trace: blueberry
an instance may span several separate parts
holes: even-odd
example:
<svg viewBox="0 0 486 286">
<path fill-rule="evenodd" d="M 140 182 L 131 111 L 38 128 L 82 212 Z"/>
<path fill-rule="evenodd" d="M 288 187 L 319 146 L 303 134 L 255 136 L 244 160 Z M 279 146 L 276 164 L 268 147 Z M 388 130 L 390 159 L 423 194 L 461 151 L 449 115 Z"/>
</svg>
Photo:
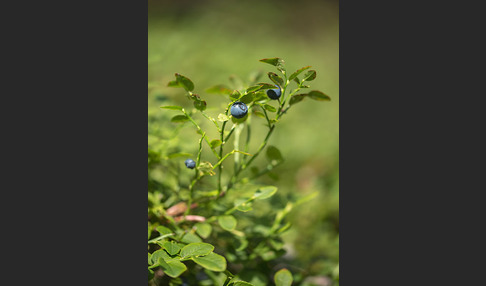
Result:
<svg viewBox="0 0 486 286">
<path fill-rule="evenodd" d="M 245 103 L 236 101 L 238 102 L 234 102 L 230 109 L 231 113 L 232 116 L 239 119 L 239 118 L 243 118 L 248 112 L 248 108 Z"/>
<path fill-rule="evenodd" d="M 268 89 L 267 92 L 266 92 L 269 98 L 274 100 L 279 99 L 281 95 L 281 91 L 278 85 L 274 85 L 278 88 L 276 89 Z"/>
<path fill-rule="evenodd" d="M 185 162 L 186 167 L 192 169 L 194 169 L 196 165 L 196 162 L 195 161 L 191 159 L 187 159 Z"/>
</svg>

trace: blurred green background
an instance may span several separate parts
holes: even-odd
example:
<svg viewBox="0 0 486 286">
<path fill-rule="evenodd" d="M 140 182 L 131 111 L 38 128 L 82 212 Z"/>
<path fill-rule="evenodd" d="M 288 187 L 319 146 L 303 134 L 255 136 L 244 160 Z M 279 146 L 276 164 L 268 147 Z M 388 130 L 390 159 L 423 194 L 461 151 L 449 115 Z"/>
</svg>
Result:
<svg viewBox="0 0 486 286">
<path fill-rule="evenodd" d="M 177 126 L 168 120 L 172 117 L 158 107 L 162 105 L 173 104 L 187 106 L 191 104 L 180 89 L 168 88 L 167 83 L 174 79 L 174 73 L 180 73 L 190 78 L 195 84 L 195 91 L 208 102 L 207 114 L 216 117 L 227 103 L 223 96 L 204 93 L 206 88 L 216 84 L 230 84 L 229 76 L 233 75 L 244 80 L 254 71 L 277 72 L 272 66 L 258 62 L 261 58 L 278 57 L 284 59 L 289 73 L 309 64 L 317 71 L 317 79 L 311 82 L 311 89 L 321 90 L 333 99 L 329 102 L 306 100 L 292 108 L 278 125 L 269 143 L 279 148 L 286 161 L 274 171 L 279 180 L 263 177 L 259 181 L 278 186 L 280 194 L 292 194 L 303 195 L 318 191 L 318 197 L 293 211 L 288 218 L 294 226 L 284 236 L 288 253 L 286 257 L 291 260 L 294 267 L 305 270 L 310 276 L 329 276 L 338 264 L 339 258 L 339 50 L 338 1 L 231 1 L 148 1 L 148 91 L 149 145 L 169 136 Z M 195 138 L 192 128 L 182 128 L 180 136 L 181 140 L 175 143 L 191 152 L 196 150 L 198 142 L 185 142 L 183 138 Z M 257 148 L 266 133 L 265 126 L 255 126 L 253 137 L 261 136 L 252 148 Z M 270 82 L 265 75 L 260 81 Z M 326 285 L 326 280 L 321 280 L 320 285 Z M 215 138 L 216 132 L 208 135 Z"/>
</svg>

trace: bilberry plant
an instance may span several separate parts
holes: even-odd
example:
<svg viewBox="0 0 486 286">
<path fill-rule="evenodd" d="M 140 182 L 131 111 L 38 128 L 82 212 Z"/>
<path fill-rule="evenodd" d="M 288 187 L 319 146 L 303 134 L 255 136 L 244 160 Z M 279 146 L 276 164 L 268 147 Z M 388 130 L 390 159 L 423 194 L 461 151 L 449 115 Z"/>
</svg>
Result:
<svg viewBox="0 0 486 286">
<path fill-rule="evenodd" d="M 206 112 L 207 103 L 195 90 L 194 83 L 186 76 L 176 73 L 175 80 L 169 82 L 167 86 L 182 88 L 194 107 L 190 109 L 174 105 L 160 107 L 177 113 L 170 121 L 179 124 L 191 123 L 199 136 L 196 153 L 178 152 L 166 154 L 149 149 L 149 171 L 157 166 L 161 168 L 167 179 L 162 183 L 149 179 L 148 242 L 148 273 L 150 285 L 278 285 L 291 285 L 294 277 L 288 269 L 282 267 L 276 272 L 271 263 L 284 254 L 282 234 L 290 228 L 290 223 L 285 221 L 285 217 L 293 208 L 314 197 L 316 193 L 286 202 L 285 206 L 272 213 L 257 214 L 252 211 L 277 193 L 277 186 L 258 184 L 258 178 L 271 172 L 285 160 L 276 146 L 267 146 L 270 138 L 286 113 L 296 104 L 306 99 L 329 102 L 329 97 L 321 91 L 315 90 L 299 94 L 301 90 L 310 88 L 308 83 L 316 78 L 316 71 L 307 66 L 288 75 L 283 59 L 278 58 L 267 58 L 259 61 L 274 66 L 279 73 L 267 72 L 270 82 L 259 82 L 261 74 L 253 76 L 245 88 L 230 87 L 220 84 L 206 89 L 206 93 L 216 93 L 226 96 L 227 103 L 215 119 Z M 211 139 L 195 115 L 201 115 L 217 131 L 218 137 Z M 260 119 L 266 126 L 266 134 L 252 134 L 252 123 Z M 193 157 L 184 161 L 185 166 L 193 171 L 169 167 L 171 160 L 177 160 L 181 164 L 180 157 Z M 262 168 L 254 165 L 255 161 L 263 152 L 269 163 Z M 256 149 L 251 148 L 250 141 L 256 139 L 262 141 Z M 182 178 L 188 173 L 193 174 L 185 184 Z M 242 131 L 246 129 L 246 138 L 242 138 Z M 174 132 L 175 136 L 181 128 L 176 128 Z M 203 154 L 203 149 L 210 151 Z"/>
</svg>

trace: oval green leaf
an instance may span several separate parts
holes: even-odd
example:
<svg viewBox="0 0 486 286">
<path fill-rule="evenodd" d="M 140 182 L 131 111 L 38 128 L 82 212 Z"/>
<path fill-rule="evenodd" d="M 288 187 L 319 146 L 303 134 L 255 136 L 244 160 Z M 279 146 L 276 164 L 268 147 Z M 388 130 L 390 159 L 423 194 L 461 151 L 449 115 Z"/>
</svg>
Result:
<svg viewBox="0 0 486 286">
<path fill-rule="evenodd" d="M 276 108 L 271 105 L 267 104 L 264 104 L 263 107 L 264 109 L 270 112 L 275 112 L 277 111 Z"/>
<path fill-rule="evenodd" d="M 312 66 L 307 66 L 305 67 L 304 67 L 300 69 L 299 69 L 292 74 L 290 75 L 289 80 L 290 81 L 297 77 L 297 76 L 305 70 L 311 67 Z"/>
<path fill-rule="evenodd" d="M 283 85 L 283 80 L 280 76 L 275 73 L 271 72 L 268 72 L 268 76 L 270 79 L 271 80 L 276 84 L 282 87 L 284 84 Z"/>
<path fill-rule="evenodd" d="M 208 238 L 212 231 L 212 228 L 210 224 L 208 223 L 196 223 L 195 225 L 197 234 L 198 234 L 203 238 Z"/>
<path fill-rule="evenodd" d="M 278 188 L 274 186 L 267 186 L 258 189 L 253 196 L 254 199 L 266 199 L 272 196 L 277 192 Z"/>
<path fill-rule="evenodd" d="M 212 149 L 213 149 L 221 145 L 222 143 L 222 141 L 218 139 L 215 139 L 211 141 L 210 144 Z"/>
<path fill-rule="evenodd" d="M 318 101 L 330 101 L 331 99 L 330 97 L 320 91 L 314 90 L 310 92 L 309 91 L 308 95 L 310 98 Z"/>
<path fill-rule="evenodd" d="M 181 249 L 181 247 L 174 241 L 164 241 L 162 244 L 162 245 L 170 255 L 176 255 Z"/>
<path fill-rule="evenodd" d="M 224 229 L 228 231 L 232 231 L 233 230 L 236 228 L 237 222 L 236 218 L 230 215 L 225 215 L 223 216 L 219 216 L 218 218 L 218 222 L 220 226 Z"/>
<path fill-rule="evenodd" d="M 164 273 L 173 278 L 175 278 L 181 275 L 188 268 L 181 262 L 176 260 L 172 260 L 167 262 L 160 258 L 159 261 L 158 261 L 164 272 Z"/>
<path fill-rule="evenodd" d="M 175 74 L 177 82 L 187 91 L 193 91 L 194 89 L 194 85 L 192 81 L 188 78 L 178 73 Z"/>
<path fill-rule="evenodd" d="M 214 246 L 210 244 L 201 242 L 199 243 L 191 243 L 183 247 L 179 255 L 183 258 L 187 258 L 197 256 L 202 256 L 207 255 L 213 251 L 214 250 Z"/>
<path fill-rule="evenodd" d="M 291 272 L 285 268 L 284 268 L 280 270 L 274 275 L 274 278 L 276 286 L 289 286 L 292 284 L 293 280 L 293 278 Z"/>
<path fill-rule="evenodd" d="M 175 110 L 180 110 L 184 109 L 180 106 L 161 106 L 160 108 L 164 109 Z"/>
<path fill-rule="evenodd" d="M 266 151 L 266 155 L 268 159 L 268 160 L 273 161 L 275 160 L 277 163 L 283 161 L 283 158 L 279 149 L 274 146 L 268 146 Z"/>
<path fill-rule="evenodd" d="M 303 81 L 311 81 L 315 79 L 316 77 L 316 71 L 314 70 L 310 70 L 307 72 L 306 73 L 303 78 Z"/>
<path fill-rule="evenodd" d="M 189 120 L 187 116 L 185 115 L 177 115 L 171 118 L 171 122 L 177 123 L 181 123 L 185 122 Z"/>
<path fill-rule="evenodd" d="M 234 91 L 230 89 L 226 86 L 221 84 L 220 85 L 216 85 L 209 88 L 205 90 L 207 93 L 216 94 L 220 94 L 229 95 Z"/>
<path fill-rule="evenodd" d="M 207 105 L 206 101 L 202 100 L 195 100 L 193 104 L 196 109 L 200 111 L 204 111 L 205 110 Z"/>
<path fill-rule="evenodd" d="M 290 99 L 289 103 L 291 106 L 302 101 L 307 95 L 308 94 L 296 94 L 298 95 L 293 95 Z"/>
<path fill-rule="evenodd" d="M 194 257 L 192 257 L 192 260 L 196 263 L 205 268 L 212 271 L 219 272 L 225 271 L 227 266 L 226 259 L 222 256 L 213 252 L 206 256 Z"/>
</svg>

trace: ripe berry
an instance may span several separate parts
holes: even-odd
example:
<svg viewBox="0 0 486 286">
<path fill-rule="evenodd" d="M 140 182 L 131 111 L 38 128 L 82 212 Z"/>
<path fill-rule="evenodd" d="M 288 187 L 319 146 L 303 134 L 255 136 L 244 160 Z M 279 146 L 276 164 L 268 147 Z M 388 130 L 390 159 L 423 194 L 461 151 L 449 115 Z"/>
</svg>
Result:
<svg viewBox="0 0 486 286">
<path fill-rule="evenodd" d="M 281 91 L 278 85 L 274 85 L 278 88 L 276 89 L 268 89 L 267 92 L 266 92 L 269 98 L 274 100 L 279 99 L 281 95 Z"/>
<path fill-rule="evenodd" d="M 243 118 L 248 112 L 248 108 L 245 103 L 237 101 L 238 102 L 234 102 L 230 109 L 231 113 L 232 116 L 239 119 L 239 118 Z"/>
<path fill-rule="evenodd" d="M 185 162 L 186 167 L 191 169 L 195 168 L 196 164 L 196 162 L 195 161 L 191 159 L 187 159 Z"/>
</svg>

